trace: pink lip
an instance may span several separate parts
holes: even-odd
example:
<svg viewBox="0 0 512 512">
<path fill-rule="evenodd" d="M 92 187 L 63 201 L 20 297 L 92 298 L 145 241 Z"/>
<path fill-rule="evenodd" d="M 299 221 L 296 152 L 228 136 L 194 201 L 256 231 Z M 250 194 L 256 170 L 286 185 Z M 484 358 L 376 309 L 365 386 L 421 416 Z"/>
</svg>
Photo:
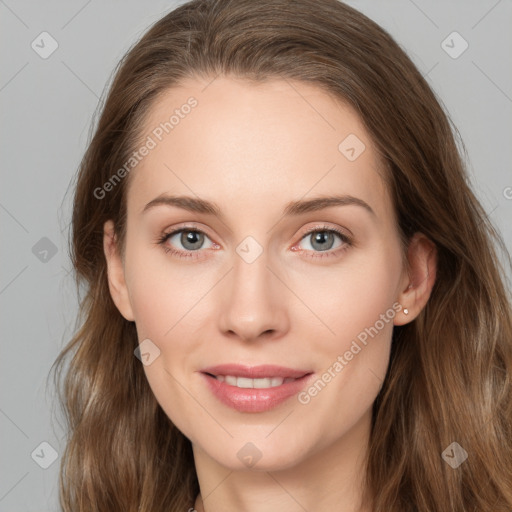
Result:
<svg viewBox="0 0 512 512">
<path fill-rule="evenodd" d="M 213 394 L 224 404 L 241 412 L 264 412 L 276 407 L 303 389 L 313 373 L 311 372 L 270 365 L 251 367 L 231 364 L 205 368 L 201 373 Z M 285 378 L 295 378 L 296 380 L 275 387 L 263 389 L 245 388 L 239 388 L 219 381 L 211 375 L 227 375 L 250 378 L 280 377 Z"/>
</svg>

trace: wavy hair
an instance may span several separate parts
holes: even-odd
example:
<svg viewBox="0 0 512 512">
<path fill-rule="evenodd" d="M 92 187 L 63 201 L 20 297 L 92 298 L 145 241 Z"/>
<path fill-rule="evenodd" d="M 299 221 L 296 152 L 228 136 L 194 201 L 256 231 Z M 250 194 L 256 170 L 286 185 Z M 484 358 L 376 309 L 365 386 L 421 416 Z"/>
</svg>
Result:
<svg viewBox="0 0 512 512">
<path fill-rule="evenodd" d="M 103 224 L 112 218 L 120 245 L 124 248 L 127 179 L 122 180 L 101 200 L 94 192 L 109 180 L 137 147 L 148 111 L 162 93 L 190 77 L 234 76 L 257 82 L 273 79 L 296 80 L 313 84 L 356 109 L 383 161 L 402 240 L 406 243 L 415 232 L 421 232 L 436 244 L 438 259 L 437 277 L 429 301 L 414 322 L 394 328 L 389 369 L 374 405 L 365 483 L 373 512 L 510 512 L 512 505 L 512 308 L 505 275 L 511 264 L 502 239 L 472 191 L 464 165 L 462 143 L 442 104 L 405 52 L 386 31 L 358 11 L 336 0 L 191 0 L 165 15 L 127 52 L 116 68 L 77 174 L 72 219 L 70 249 L 81 306 L 74 334 L 55 361 L 59 401 L 65 410 L 68 432 L 59 474 L 60 502 L 64 512 L 182 512 L 192 507 L 199 489 L 190 442 L 172 423 L 155 400 L 139 360 L 133 355 L 138 342 L 134 323 L 124 319 L 114 305 L 109 292 L 103 246 Z M 466 461 L 455 470 L 444 461 L 441 454 L 455 440 L 469 453 Z M 63 362 L 69 363 L 62 383 Z M 502 249 L 506 266 L 497 250 Z"/>
</svg>

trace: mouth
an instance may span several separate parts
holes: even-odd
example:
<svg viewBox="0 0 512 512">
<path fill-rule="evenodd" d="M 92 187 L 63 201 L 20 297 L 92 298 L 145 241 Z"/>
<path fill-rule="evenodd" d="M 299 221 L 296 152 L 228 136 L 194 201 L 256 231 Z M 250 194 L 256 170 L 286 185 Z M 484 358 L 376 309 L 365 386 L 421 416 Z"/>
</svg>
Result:
<svg viewBox="0 0 512 512">
<path fill-rule="evenodd" d="M 264 412 L 276 407 L 302 390 L 313 375 L 312 371 L 287 368 L 275 365 L 247 366 L 231 364 L 206 368 L 200 371 L 206 381 L 207 386 L 216 398 L 226 405 L 241 412 Z"/>
</svg>

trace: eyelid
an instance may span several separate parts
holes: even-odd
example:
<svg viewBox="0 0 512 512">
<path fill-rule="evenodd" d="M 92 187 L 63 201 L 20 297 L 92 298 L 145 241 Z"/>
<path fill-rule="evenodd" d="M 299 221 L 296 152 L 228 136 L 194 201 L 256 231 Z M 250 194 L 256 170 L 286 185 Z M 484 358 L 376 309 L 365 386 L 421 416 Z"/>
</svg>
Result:
<svg viewBox="0 0 512 512">
<path fill-rule="evenodd" d="M 193 223 L 185 223 L 185 224 L 174 227 L 173 228 L 165 229 L 162 232 L 161 237 L 168 237 L 178 233 L 182 231 L 194 231 L 203 234 L 209 238 L 212 239 L 207 230 L 207 229 Z"/>
<path fill-rule="evenodd" d="M 343 238 L 347 239 L 347 241 L 352 241 L 353 235 L 346 229 L 328 225 L 324 223 L 319 225 L 308 228 L 301 234 L 300 239 L 301 240 L 306 236 L 310 234 L 315 232 L 330 231 L 335 232 Z"/>
</svg>

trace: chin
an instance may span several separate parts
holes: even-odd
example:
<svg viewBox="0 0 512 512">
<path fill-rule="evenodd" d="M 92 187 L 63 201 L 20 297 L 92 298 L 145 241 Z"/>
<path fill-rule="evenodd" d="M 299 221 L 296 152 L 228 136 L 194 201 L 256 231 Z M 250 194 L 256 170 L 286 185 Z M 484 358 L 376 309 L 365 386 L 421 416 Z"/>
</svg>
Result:
<svg viewBox="0 0 512 512">
<path fill-rule="evenodd" d="M 255 436 L 251 442 L 250 436 L 244 436 L 244 440 L 230 439 L 229 445 L 204 446 L 203 450 L 219 464 L 232 471 L 269 471 L 273 472 L 280 471 L 295 467 L 305 459 L 308 453 L 303 442 L 298 443 L 281 431 L 281 436 L 271 440 Z"/>
</svg>

